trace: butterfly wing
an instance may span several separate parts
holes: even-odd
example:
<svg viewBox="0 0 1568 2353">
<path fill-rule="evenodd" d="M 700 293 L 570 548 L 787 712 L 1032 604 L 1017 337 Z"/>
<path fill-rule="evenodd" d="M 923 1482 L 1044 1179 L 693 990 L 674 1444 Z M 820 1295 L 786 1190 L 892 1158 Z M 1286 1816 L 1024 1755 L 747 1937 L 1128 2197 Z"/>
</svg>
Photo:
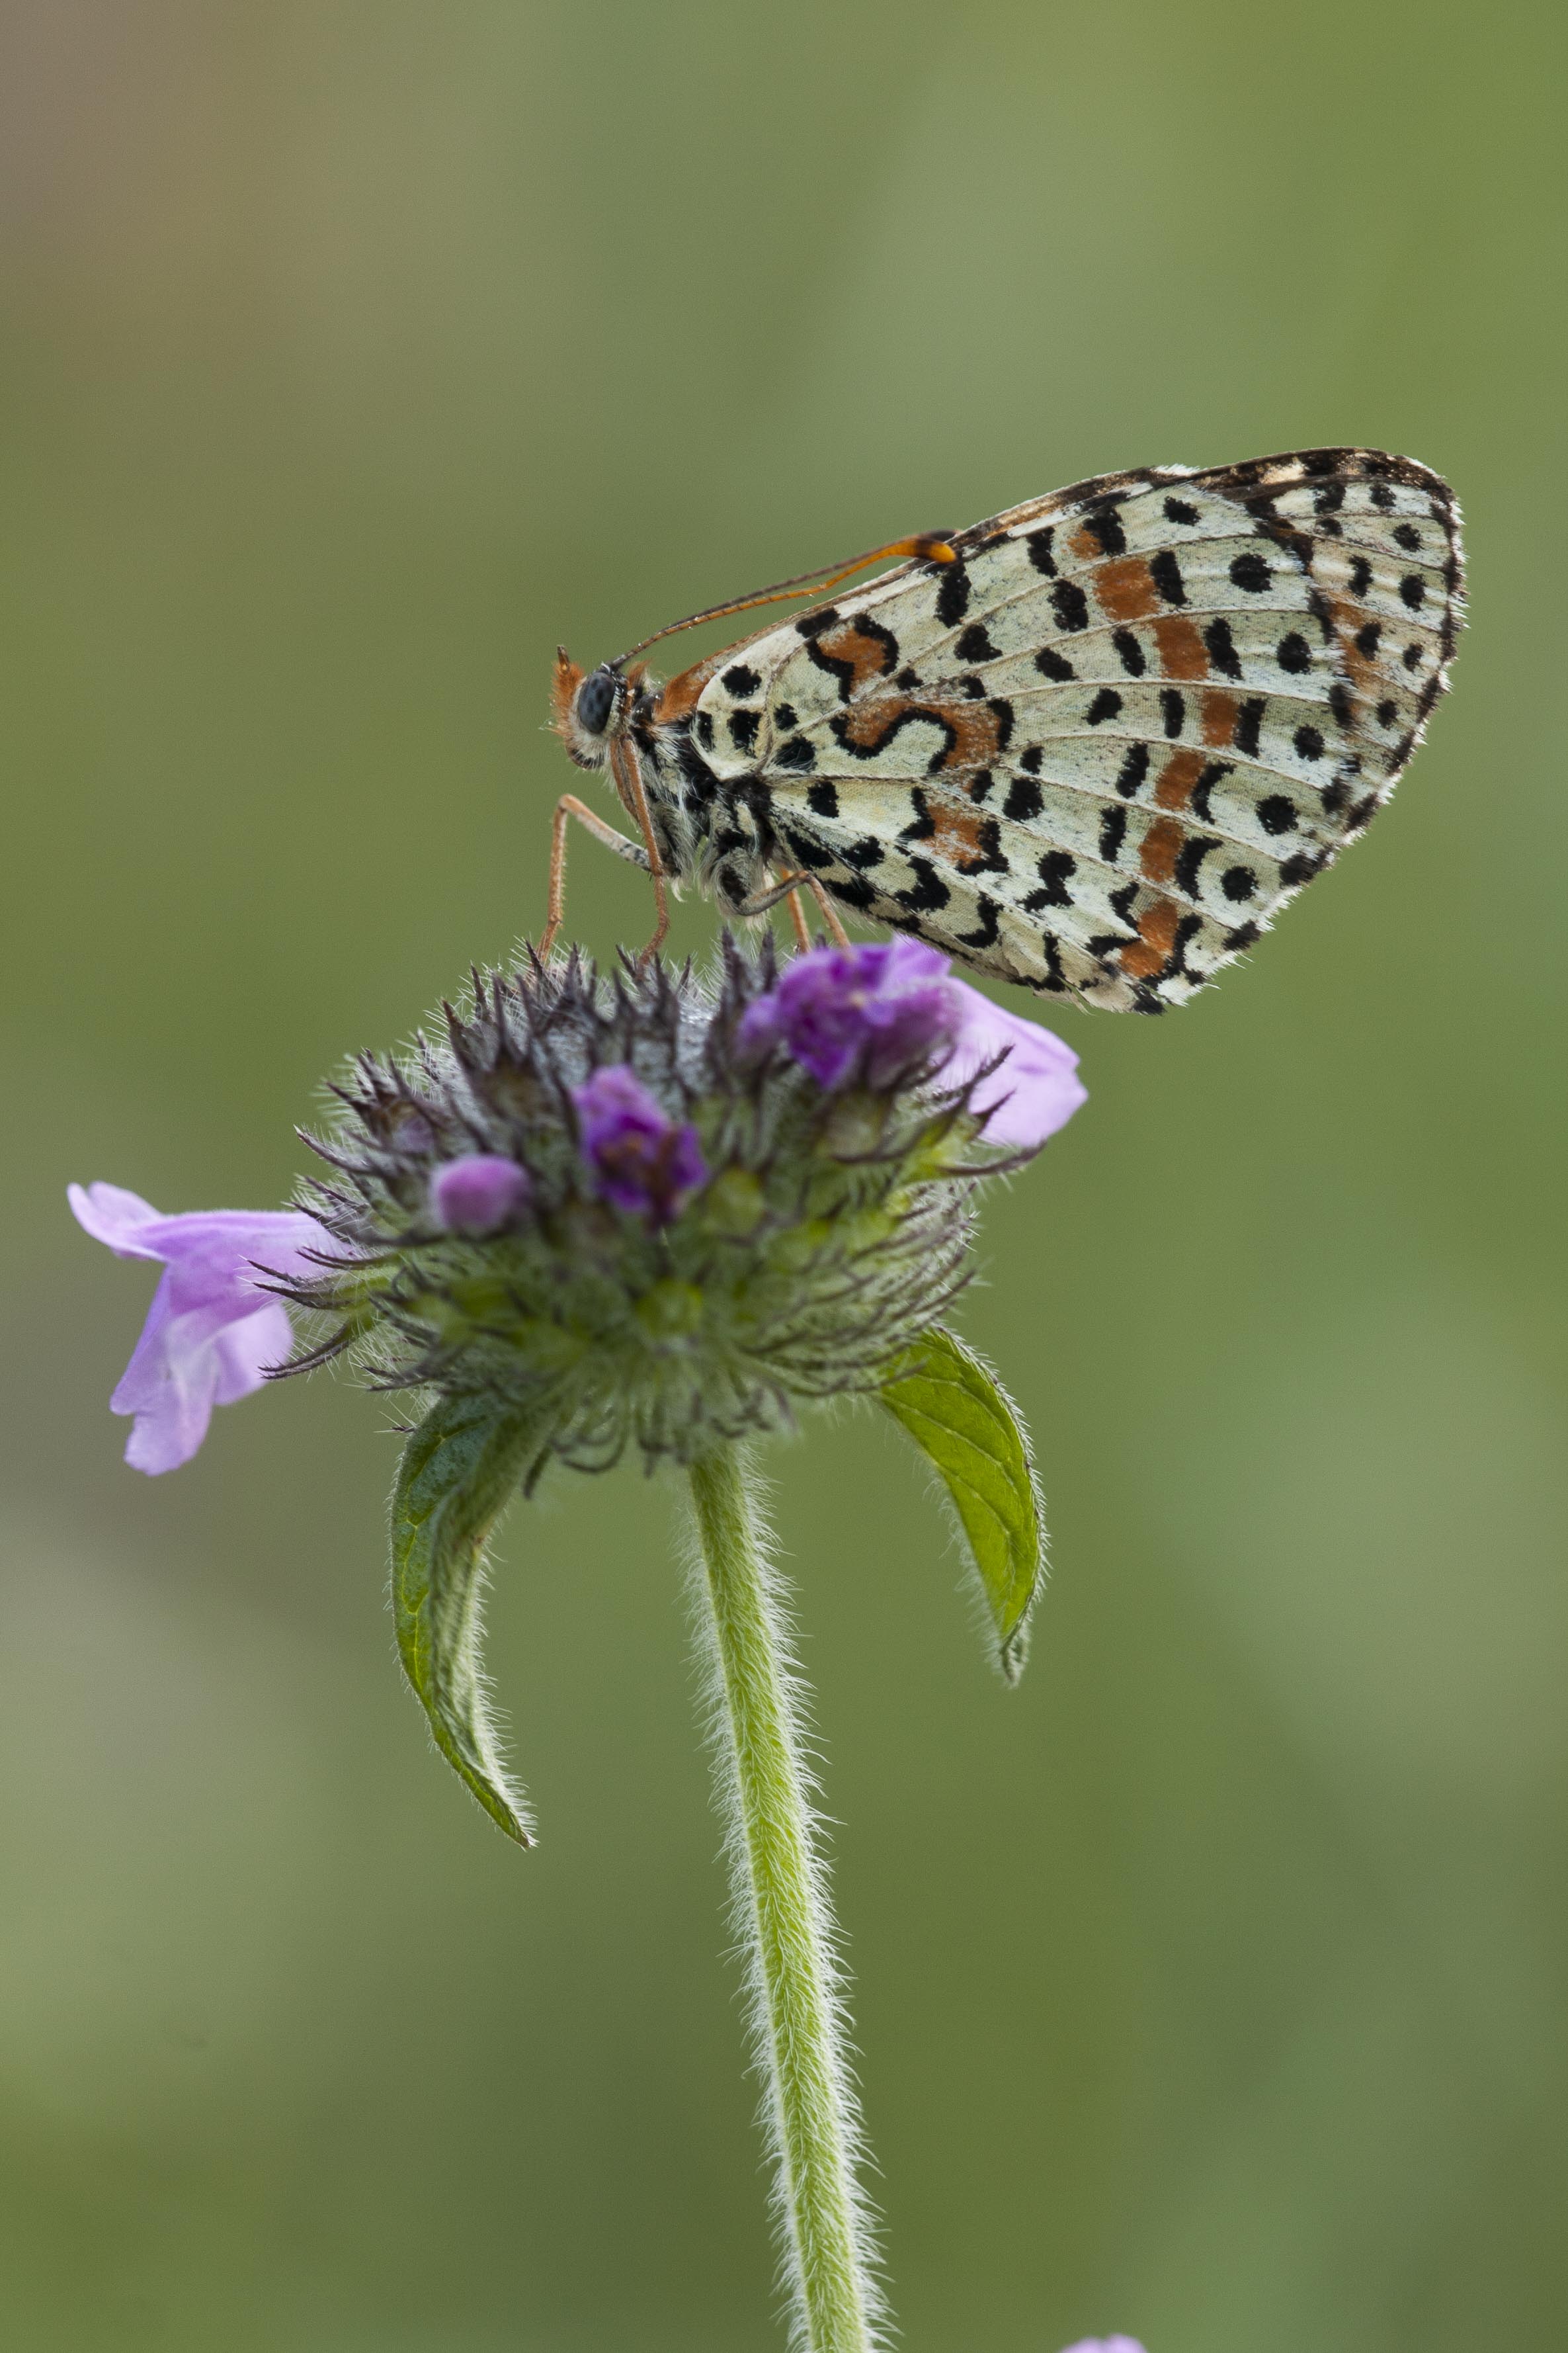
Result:
<svg viewBox="0 0 1568 2353">
<path fill-rule="evenodd" d="M 779 840 L 846 907 L 917 933 L 981 972 L 1117 1009 L 1159 1010 L 1184 1000 L 1265 930 L 1280 906 L 1333 860 L 1388 797 L 1444 687 L 1463 607 L 1458 507 L 1442 480 L 1411 460 L 1365 450 L 1301 452 L 1194 473 L 1171 468 L 1096 478 L 955 534 L 956 563 L 917 562 L 731 649 L 707 678 L 691 715 L 696 742 L 719 776 L 762 786 Z"/>
</svg>

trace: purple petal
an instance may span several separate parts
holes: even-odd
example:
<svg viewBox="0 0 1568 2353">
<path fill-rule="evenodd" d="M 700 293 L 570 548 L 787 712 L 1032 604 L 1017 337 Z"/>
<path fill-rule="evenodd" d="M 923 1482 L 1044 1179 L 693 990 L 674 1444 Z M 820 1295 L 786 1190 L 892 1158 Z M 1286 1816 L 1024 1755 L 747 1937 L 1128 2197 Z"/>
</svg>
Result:
<svg viewBox="0 0 1568 2353">
<path fill-rule="evenodd" d="M 132 1194 L 100 1184 L 70 1189 L 70 1205 L 85 1229 L 120 1254 L 160 1259 L 165 1267 L 131 1361 L 110 1399 L 112 1411 L 135 1417 L 125 1459 L 134 1467 L 154 1475 L 189 1461 L 205 1438 L 214 1404 L 233 1402 L 262 1385 L 263 1368 L 287 1356 L 292 1335 L 286 1310 L 260 1288 L 267 1272 L 288 1275 L 310 1271 L 309 1251 L 331 1246 L 325 1229 L 304 1212 L 210 1211 L 163 1218 Z"/>
<path fill-rule="evenodd" d="M 85 1188 L 76 1183 L 68 1187 L 68 1201 L 83 1229 L 122 1257 L 139 1256 L 156 1259 L 161 1252 L 133 1240 L 137 1228 L 162 1222 L 159 1213 L 141 1198 L 122 1188 L 100 1182 Z"/>
<path fill-rule="evenodd" d="M 955 1036 L 959 1018 L 944 958 L 924 943 L 900 935 L 889 942 L 808 950 L 790 960 L 774 988 L 750 1007 L 738 1029 L 742 1048 L 757 1050 L 780 1040 L 822 1088 L 829 1090 L 855 1082 L 875 1086 L 893 1084 Z"/>
<path fill-rule="evenodd" d="M 616 1207 L 668 1224 L 709 1175 L 694 1127 L 673 1122 L 628 1066 L 617 1065 L 597 1071 L 574 1094 L 584 1153 L 595 1168 L 600 1195 Z"/>
<path fill-rule="evenodd" d="M 1006 1058 L 974 1088 L 972 1108 L 989 1114 L 985 1141 L 1010 1149 L 1037 1149 L 1087 1101 L 1087 1091 L 1076 1075 L 1079 1057 L 1054 1033 L 1005 1010 L 965 984 L 949 984 L 963 1001 L 962 1029 L 942 1077 L 955 1085 L 1003 1053 Z"/>
<path fill-rule="evenodd" d="M 236 1402 L 264 1386 L 268 1373 L 286 1361 L 293 1346 L 293 1330 L 282 1302 L 274 1299 L 250 1315 L 224 1326 L 210 1344 L 219 1366 L 213 1401 L 219 1406 Z"/>
<path fill-rule="evenodd" d="M 661 1135 L 671 1124 L 657 1099 L 626 1064 L 598 1069 L 574 1093 L 584 1146 L 591 1157 L 629 1134 L 642 1134 L 651 1139 Z"/>
<path fill-rule="evenodd" d="M 1065 2353 L 1145 2353 L 1141 2344 L 1128 2337 L 1119 2334 L 1101 2339 L 1084 2339 L 1065 2349 Z"/>
<path fill-rule="evenodd" d="M 526 1203 L 531 1188 L 526 1171 L 515 1162 L 500 1155 L 475 1155 L 442 1166 L 431 1186 L 431 1208 L 437 1221 L 448 1230 L 489 1232 L 508 1223 Z"/>
<path fill-rule="evenodd" d="M 125 1451 L 126 1462 L 152 1476 L 179 1467 L 196 1453 L 207 1432 L 222 1368 L 210 1320 L 200 1315 L 180 1316 L 170 1314 L 170 1278 L 164 1274 L 129 1367 L 110 1398 L 111 1411 L 135 1417 Z"/>
</svg>

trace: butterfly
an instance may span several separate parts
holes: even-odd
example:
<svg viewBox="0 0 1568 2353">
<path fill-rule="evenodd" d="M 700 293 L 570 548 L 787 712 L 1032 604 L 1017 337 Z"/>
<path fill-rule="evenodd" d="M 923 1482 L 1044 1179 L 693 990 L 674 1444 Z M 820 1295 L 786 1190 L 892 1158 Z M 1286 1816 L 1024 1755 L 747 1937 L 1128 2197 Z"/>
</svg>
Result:
<svg viewBox="0 0 1568 2353">
<path fill-rule="evenodd" d="M 1464 607 L 1458 508 L 1444 480 L 1414 460 L 1373 450 L 1328 448 L 1205 470 L 1152 468 L 1089 479 L 951 534 L 927 533 L 692 617 L 677 630 L 814 588 L 819 600 L 852 572 L 900 558 L 869 584 L 771 625 L 660 683 L 637 658 L 669 629 L 586 673 L 559 651 L 552 686 L 554 725 L 574 763 L 607 775 L 639 838 L 630 840 L 572 795 L 557 806 L 544 954 L 562 921 L 567 822 L 574 819 L 652 876 L 658 910 L 654 953 L 668 928 L 667 886 L 697 885 L 729 916 L 753 917 L 785 897 L 804 945 L 798 892 L 808 889 L 841 941 L 840 911 L 916 934 L 976 971 L 1084 1005 L 1154 1013 L 1183 1001 L 1260 936 L 1283 903 L 1330 864 L 1388 797 L 1445 686 Z"/>
</svg>

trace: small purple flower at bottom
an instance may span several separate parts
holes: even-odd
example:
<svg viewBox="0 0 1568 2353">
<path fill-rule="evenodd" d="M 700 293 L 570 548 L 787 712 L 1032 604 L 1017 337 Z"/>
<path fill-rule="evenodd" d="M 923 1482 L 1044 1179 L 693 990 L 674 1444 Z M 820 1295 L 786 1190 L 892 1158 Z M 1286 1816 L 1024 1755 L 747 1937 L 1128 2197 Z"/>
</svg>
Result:
<svg viewBox="0 0 1568 2353">
<path fill-rule="evenodd" d="M 526 1171 L 515 1162 L 500 1155 L 475 1155 L 443 1165 L 431 1182 L 430 1198 L 432 1212 L 438 1223 L 449 1231 L 485 1233 L 494 1231 L 509 1223 L 526 1204 L 532 1189 Z"/>
<path fill-rule="evenodd" d="M 283 1304 L 260 1288 L 267 1273 L 292 1275 L 311 1271 L 306 1252 L 336 1248 L 323 1228 L 305 1212 L 207 1211 L 164 1217 L 129 1190 L 100 1183 L 68 1188 L 71 1208 L 85 1230 L 122 1257 L 150 1259 L 164 1268 L 138 1344 L 110 1401 L 111 1411 L 136 1417 L 124 1456 L 130 1465 L 153 1476 L 176 1468 L 195 1456 L 205 1437 L 214 1406 L 236 1401 L 261 1387 L 267 1368 L 284 1360 L 292 1346 L 292 1331 Z"/>
<path fill-rule="evenodd" d="M 601 1196 L 616 1207 L 661 1225 L 671 1221 L 689 1197 L 706 1182 L 709 1174 L 694 1127 L 671 1121 L 627 1064 L 602 1068 L 573 1092 L 584 1152 L 595 1168 Z"/>
<path fill-rule="evenodd" d="M 791 960 L 774 987 L 750 1006 L 740 1025 L 741 1046 L 761 1050 L 778 1043 L 826 1090 L 852 1083 L 887 1086 L 922 1063 L 931 1064 L 944 1084 L 959 1084 L 999 1057 L 1006 1058 L 976 1085 L 970 1108 L 987 1116 L 985 1140 L 1005 1148 L 1032 1151 L 1059 1129 L 1088 1097 L 1077 1075 L 1078 1055 L 1054 1034 L 996 1006 L 976 990 L 951 976 L 947 959 L 923 942 L 899 936 L 889 942 L 807 950 Z"/>
<path fill-rule="evenodd" d="M 790 959 L 774 987 L 754 1002 L 742 1018 L 738 1036 L 742 1048 L 761 1050 L 780 1042 L 826 1091 L 855 1082 L 874 1088 L 891 1084 L 956 1040 L 961 1020 L 945 958 L 921 941 L 900 936 L 884 943 L 810 949 Z"/>
<path fill-rule="evenodd" d="M 1066 2349 L 1066 2353 L 1144 2353 L 1144 2349 L 1139 2342 L 1122 2335 L 1118 2334 L 1102 2339 L 1083 2339 Z"/>
</svg>

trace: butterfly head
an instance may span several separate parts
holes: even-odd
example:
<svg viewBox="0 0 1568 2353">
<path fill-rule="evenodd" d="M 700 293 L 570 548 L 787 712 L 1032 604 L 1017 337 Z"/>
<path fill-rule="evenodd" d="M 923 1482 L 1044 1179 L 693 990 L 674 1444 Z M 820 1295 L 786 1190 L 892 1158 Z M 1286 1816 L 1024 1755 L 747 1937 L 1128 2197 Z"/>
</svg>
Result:
<svg viewBox="0 0 1568 2353">
<path fill-rule="evenodd" d="M 644 666 L 637 663 L 629 671 L 619 662 L 605 662 L 588 673 L 573 662 L 563 648 L 558 649 L 552 690 L 553 726 L 574 761 L 586 770 L 605 767 L 612 741 L 626 733 L 646 678 Z"/>
</svg>

